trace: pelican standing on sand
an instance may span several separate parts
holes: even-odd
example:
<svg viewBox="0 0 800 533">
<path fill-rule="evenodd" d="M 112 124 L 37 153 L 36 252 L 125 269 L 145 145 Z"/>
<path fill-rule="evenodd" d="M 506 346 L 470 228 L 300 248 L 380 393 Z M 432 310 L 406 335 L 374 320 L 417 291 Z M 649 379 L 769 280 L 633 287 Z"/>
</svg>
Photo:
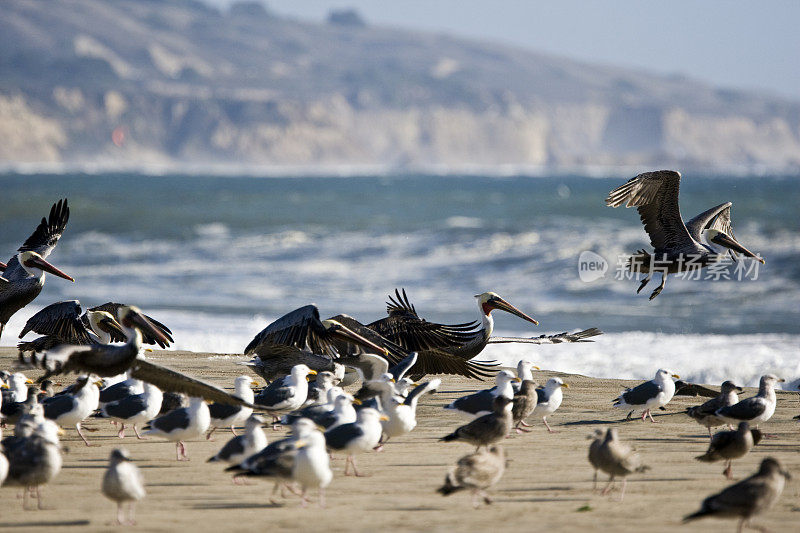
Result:
<svg viewBox="0 0 800 533">
<path fill-rule="evenodd" d="M 0 338 L 6 324 L 14 314 L 34 300 L 41 293 L 45 280 L 45 273 L 51 273 L 57 276 L 74 282 L 73 278 L 45 260 L 55 247 L 65 228 L 69 218 L 69 209 L 65 198 L 52 206 L 48 219 L 43 219 L 34 232 L 22 245 L 15 256 L 9 261 L 0 280 Z"/>
<path fill-rule="evenodd" d="M 685 223 L 682 219 L 678 202 L 680 173 L 668 169 L 640 174 L 609 193 L 605 204 L 611 207 L 637 207 L 640 217 L 654 249 L 653 255 L 642 249 L 629 259 L 628 268 L 632 271 L 648 274 L 638 287 L 637 294 L 646 286 L 654 272 L 662 272 L 661 284 L 651 293 L 650 300 L 658 296 L 665 286 L 667 275 L 702 268 L 720 261 L 728 250 L 734 257 L 737 252 L 764 263 L 763 259 L 745 248 L 734 238 L 731 223 L 731 203 L 727 202 L 707 210 Z"/>
</svg>

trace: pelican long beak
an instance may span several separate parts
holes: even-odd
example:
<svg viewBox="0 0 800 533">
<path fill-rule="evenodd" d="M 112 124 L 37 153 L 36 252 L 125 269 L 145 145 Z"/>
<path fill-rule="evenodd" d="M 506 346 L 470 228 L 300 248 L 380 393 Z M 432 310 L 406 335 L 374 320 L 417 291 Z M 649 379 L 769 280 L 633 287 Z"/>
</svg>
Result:
<svg viewBox="0 0 800 533">
<path fill-rule="evenodd" d="M 493 308 L 504 311 L 517 316 L 525 320 L 534 324 L 535 325 L 539 325 L 538 321 L 529 316 L 518 309 L 503 299 L 499 297 L 493 297 L 488 302 Z"/>
<path fill-rule="evenodd" d="M 171 341 L 143 315 L 135 310 L 129 314 L 129 318 L 132 323 L 140 328 L 141 330 L 146 332 L 157 339 L 168 345 Z"/>
<path fill-rule="evenodd" d="M 736 252 L 742 253 L 744 256 L 753 258 L 765 265 L 765 260 L 747 249 L 739 243 L 736 239 L 731 236 L 721 232 L 719 232 L 710 239 L 711 242 L 730 249 Z"/>
<path fill-rule="evenodd" d="M 25 262 L 30 266 L 35 266 L 45 272 L 48 272 L 53 274 L 64 279 L 74 282 L 74 278 L 65 273 L 44 259 L 39 256 L 35 256 L 30 258 Z"/>
<path fill-rule="evenodd" d="M 339 324 L 337 328 L 332 331 L 333 334 L 348 342 L 352 342 L 366 348 L 370 348 L 379 354 L 386 356 L 388 355 L 388 350 L 383 347 L 378 345 L 340 324 Z"/>
</svg>

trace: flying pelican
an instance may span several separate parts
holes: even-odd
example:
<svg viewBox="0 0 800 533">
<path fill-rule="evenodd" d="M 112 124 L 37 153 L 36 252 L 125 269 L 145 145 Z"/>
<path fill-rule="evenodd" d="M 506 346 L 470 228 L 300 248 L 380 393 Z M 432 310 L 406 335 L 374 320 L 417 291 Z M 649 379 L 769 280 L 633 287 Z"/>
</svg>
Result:
<svg viewBox="0 0 800 533">
<path fill-rule="evenodd" d="M 28 320 L 18 337 L 23 338 L 28 332 L 32 331 L 44 336 L 31 341 L 18 343 L 19 352 L 41 352 L 63 344 L 72 344 L 83 345 L 95 343 L 107 344 L 126 340 L 125 335 L 111 313 L 93 308 L 88 310 L 81 315 L 82 309 L 79 300 L 72 300 L 53 303 L 35 314 Z"/>
<path fill-rule="evenodd" d="M 18 250 L 17 254 L 9 261 L 0 280 L 0 335 L 11 316 L 35 299 L 42 290 L 47 272 L 74 282 L 73 278 L 46 261 L 47 256 L 51 253 L 61 236 L 69 219 L 69 210 L 66 199 L 59 201 L 51 207 L 48 219 L 43 219 L 36 229 Z"/>
<path fill-rule="evenodd" d="M 327 371 L 334 371 L 334 361 L 347 354 L 340 354 L 336 347 L 335 341 L 339 340 L 360 345 L 382 355 L 389 356 L 388 351 L 383 347 L 358 334 L 335 319 L 320 320 L 319 309 L 313 303 L 295 310 L 274 321 L 253 338 L 244 351 L 244 355 L 255 355 L 251 361 L 240 363 L 251 368 L 269 382 L 280 376 L 288 375 L 295 365 L 304 364 L 316 372 Z"/>
<path fill-rule="evenodd" d="M 407 350 L 419 352 L 418 361 L 412 370 L 413 378 L 417 379 L 425 374 L 459 374 L 480 379 L 492 375 L 494 365 L 469 361 L 481 352 L 492 339 L 493 325 L 492 310 L 500 310 L 508 312 L 536 325 L 537 321 L 524 313 L 493 292 L 486 292 L 476 296 L 481 322 L 480 326 L 476 321 L 458 324 L 438 324 L 420 318 L 403 289 L 402 293 L 396 289 L 394 298 L 390 296 L 387 305 L 388 316 L 366 326 Z M 496 342 L 518 342 L 540 344 L 564 342 L 584 342 L 585 338 L 600 334 L 599 330 L 593 329 L 571 336 L 559 335 L 534 339 L 500 337 Z M 448 357 L 470 362 L 470 368 L 465 371 Z"/>
<path fill-rule="evenodd" d="M 638 287 L 637 294 L 646 286 L 654 272 L 662 272 L 661 284 L 651 293 L 650 300 L 658 296 L 665 286 L 667 275 L 702 268 L 720 261 L 728 250 L 735 259 L 736 251 L 764 263 L 763 259 L 742 246 L 733 236 L 730 211 L 733 203 L 725 202 L 702 213 L 685 223 L 682 219 L 678 202 L 680 173 L 675 171 L 663 170 L 640 174 L 609 193 L 606 204 L 611 207 L 636 207 L 654 250 L 653 255 L 642 249 L 628 261 L 628 269 L 648 274 Z"/>
<path fill-rule="evenodd" d="M 130 376 L 152 384 L 164 391 L 181 392 L 191 396 L 201 397 L 211 402 L 228 403 L 253 407 L 253 405 L 234 396 L 215 386 L 147 361 L 139 356 L 142 345 L 143 332 L 165 343 L 169 340 L 160 329 L 152 324 L 140 310 L 133 306 L 120 306 L 117 319 L 127 337 L 127 342 L 122 345 L 112 345 L 94 344 L 86 346 L 64 345 L 42 354 L 33 354 L 30 359 L 31 363 L 46 369 L 46 373 L 41 377 L 40 381 L 56 374 L 75 372 L 91 373 L 100 377 L 116 376 L 130 370 Z"/>
</svg>

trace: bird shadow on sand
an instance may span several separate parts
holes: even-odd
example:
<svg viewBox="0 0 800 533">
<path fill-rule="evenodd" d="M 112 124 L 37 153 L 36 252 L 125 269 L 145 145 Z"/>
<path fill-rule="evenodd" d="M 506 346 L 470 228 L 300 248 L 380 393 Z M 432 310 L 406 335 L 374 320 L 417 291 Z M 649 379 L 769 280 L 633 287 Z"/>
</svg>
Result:
<svg viewBox="0 0 800 533">
<path fill-rule="evenodd" d="M 495 498 L 494 503 L 538 503 L 561 502 L 588 502 L 589 500 L 584 497 L 563 498 L 559 497 L 560 498 Z"/>
<path fill-rule="evenodd" d="M 377 508 L 371 510 L 378 511 L 443 511 L 447 509 L 445 507 L 425 506 L 410 506 L 406 507 Z"/>
<path fill-rule="evenodd" d="M 90 524 L 90 520 L 76 520 L 74 521 L 37 521 L 39 522 L 29 521 L 18 523 L 0 522 L 0 528 L 36 528 L 59 527 L 63 527 L 86 526 Z"/>
<path fill-rule="evenodd" d="M 530 488 L 526 487 L 512 488 L 506 488 L 496 491 L 499 493 L 532 492 L 536 492 L 537 491 L 541 492 L 548 491 L 569 491 L 573 490 L 573 487 L 565 486 L 552 486 L 550 487 L 540 487 Z"/>
<path fill-rule="evenodd" d="M 192 509 L 203 510 L 223 510 L 246 509 L 257 509 L 280 508 L 284 506 L 284 505 L 277 503 L 258 503 L 236 502 L 230 502 L 228 503 L 204 503 L 195 505 L 191 507 Z"/>
<path fill-rule="evenodd" d="M 595 425 L 604 425 L 617 424 L 625 422 L 625 420 L 604 420 L 595 419 L 591 420 L 581 420 L 577 421 L 565 422 L 558 425 L 565 426 L 572 426 Z"/>
</svg>

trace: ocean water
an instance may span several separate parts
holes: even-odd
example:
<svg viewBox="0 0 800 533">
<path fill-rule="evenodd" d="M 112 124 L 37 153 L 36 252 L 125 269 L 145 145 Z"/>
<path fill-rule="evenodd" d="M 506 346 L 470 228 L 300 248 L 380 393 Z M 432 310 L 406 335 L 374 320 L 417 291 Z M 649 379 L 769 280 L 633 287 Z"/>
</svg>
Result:
<svg viewBox="0 0 800 533">
<path fill-rule="evenodd" d="M 624 278 L 618 268 L 622 256 L 650 246 L 634 209 L 608 209 L 603 201 L 609 191 L 631 176 L 610 179 L 581 176 L 536 177 L 414 176 L 271 178 L 117 174 L 5 175 L 0 175 L 0 255 L 8 259 L 58 198 L 69 197 L 72 219 L 50 260 L 77 279 L 74 284 L 50 276 L 39 299 L 13 317 L 0 344 L 11 345 L 26 319 L 43 306 L 62 299 L 79 299 L 86 307 L 110 300 L 134 303 L 174 329 L 177 348 L 236 354 L 271 320 L 299 306 L 315 302 L 326 316 L 343 312 L 367 323 L 384 315 L 386 296 L 397 287 L 405 287 L 420 313 L 431 320 L 461 322 L 478 318 L 474 295 L 491 289 L 540 321 L 538 328 L 504 313 L 495 313 L 496 334 L 528 336 L 597 326 L 607 333 L 589 345 L 500 345 L 487 348 L 482 357 L 512 364 L 525 356 L 543 367 L 601 377 L 647 378 L 664 366 L 688 378 L 714 384 L 730 377 L 752 386 L 763 372 L 774 371 L 793 381 L 800 377 L 800 179 L 776 177 L 731 178 L 683 176 L 681 208 L 686 219 L 723 201 L 733 201 L 733 226 L 738 240 L 767 260 L 764 266 L 745 260 L 724 270 L 729 279 L 669 279 L 663 293 L 651 303 L 647 298 L 659 278 L 637 295 L 638 281 Z M 589 250 L 607 262 L 605 276 L 592 280 L 578 273 L 579 257 Z"/>
</svg>

